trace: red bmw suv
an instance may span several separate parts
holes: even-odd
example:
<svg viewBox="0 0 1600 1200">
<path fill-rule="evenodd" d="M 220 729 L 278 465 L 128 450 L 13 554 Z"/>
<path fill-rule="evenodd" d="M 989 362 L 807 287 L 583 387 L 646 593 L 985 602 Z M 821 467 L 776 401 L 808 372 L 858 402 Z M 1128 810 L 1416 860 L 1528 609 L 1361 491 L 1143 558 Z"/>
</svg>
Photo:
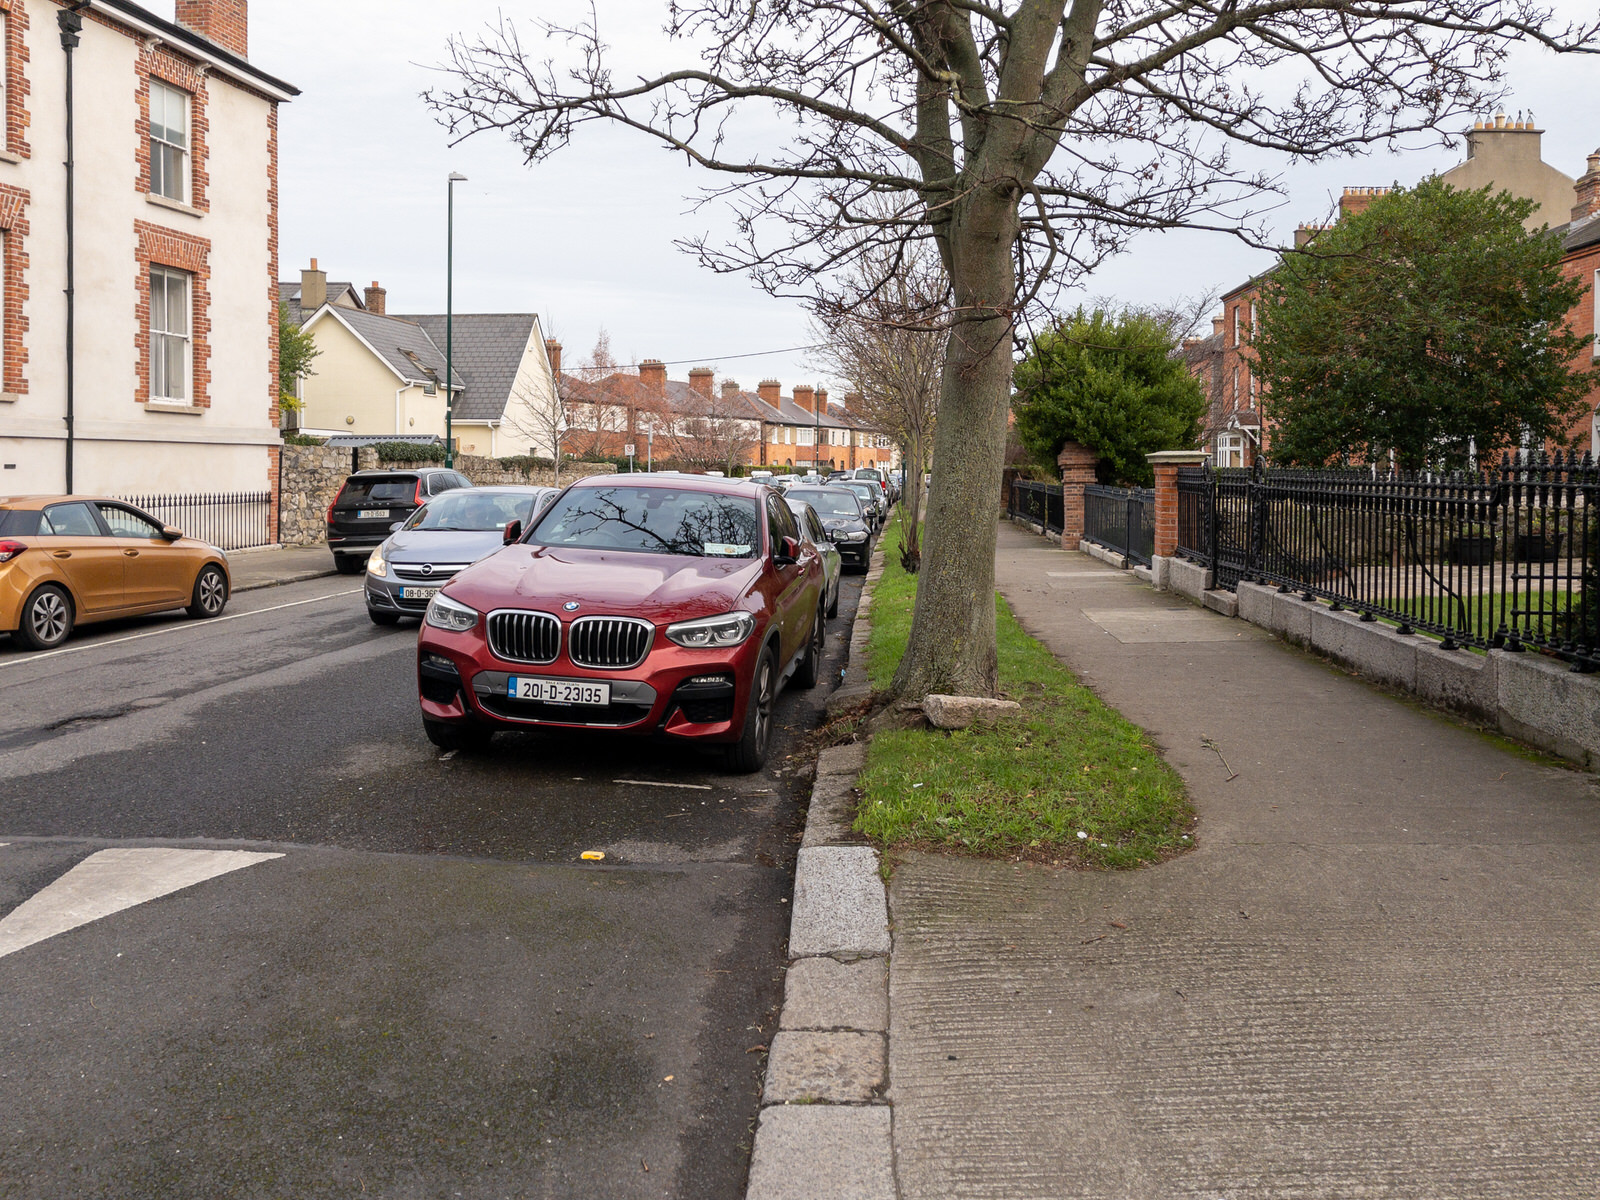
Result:
<svg viewBox="0 0 1600 1200">
<path fill-rule="evenodd" d="M 575 727 L 661 736 L 722 745 L 729 769 L 751 773 L 766 761 L 774 699 L 786 679 L 808 688 L 818 681 L 824 640 L 824 568 L 778 491 L 733 480 L 636 474 L 586 478 L 568 488 L 524 532 L 507 529 L 515 541 L 456 575 L 429 604 L 418 643 L 419 690 L 425 733 L 441 749 L 481 748 L 496 730 Z"/>
</svg>

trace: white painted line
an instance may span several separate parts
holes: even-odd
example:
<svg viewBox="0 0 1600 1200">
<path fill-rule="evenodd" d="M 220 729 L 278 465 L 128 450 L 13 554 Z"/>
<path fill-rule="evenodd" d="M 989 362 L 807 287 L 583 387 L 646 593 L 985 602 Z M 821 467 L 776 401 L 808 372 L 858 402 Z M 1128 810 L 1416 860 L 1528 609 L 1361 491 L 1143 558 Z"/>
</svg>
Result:
<svg viewBox="0 0 1600 1200">
<path fill-rule="evenodd" d="M 257 610 L 183 624 L 175 624 L 164 628 L 104 641 L 90 643 L 19 657 L 0 663 L 0 668 L 30 664 L 62 655 L 86 651 L 175 632 L 201 630 L 227 622 L 290 608 L 360 593 L 363 589 L 358 588 L 309 599 L 286 603 Z"/>
<path fill-rule="evenodd" d="M 665 782 L 622 779 L 614 779 L 612 783 L 636 786 L 671 788 L 690 790 L 714 790 L 712 786 Z"/>
<path fill-rule="evenodd" d="M 127 848 L 104 850 L 91 855 L 0 920 L 0 957 L 64 932 L 134 906 L 263 861 L 281 858 L 283 854 L 167 848 Z"/>
</svg>

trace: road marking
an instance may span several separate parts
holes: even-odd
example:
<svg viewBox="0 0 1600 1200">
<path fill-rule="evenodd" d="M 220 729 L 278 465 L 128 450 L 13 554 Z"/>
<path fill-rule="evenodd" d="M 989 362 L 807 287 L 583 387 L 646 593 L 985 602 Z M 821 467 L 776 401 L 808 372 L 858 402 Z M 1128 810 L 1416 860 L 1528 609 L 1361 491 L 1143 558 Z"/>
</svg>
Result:
<svg viewBox="0 0 1600 1200">
<path fill-rule="evenodd" d="M 277 853 L 160 848 L 125 848 L 100 851 L 86 858 L 0 920 L 0 957 L 130 907 L 182 890 L 215 877 L 284 855 Z"/>
<path fill-rule="evenodd" d="M 714 790 L 712 786 L 665 782 L 622 779 L 614 779 L 613 783 L 626 785 L 682 789 L 691 790 Z"/>
<path fill-rule="evenodd" d="M 359 594 L 363 589 L 358 588 L 314 598 L 286 603 L 257 610 L 183 624 L 175 624 L 159 629 L 118 638 L 18 657 L 0 663 L 0 668 L 29 664 L 62 655 L 80 652 L 180 631 L 202 630 L 226 622 L 341 597 Z"/>
</svg>

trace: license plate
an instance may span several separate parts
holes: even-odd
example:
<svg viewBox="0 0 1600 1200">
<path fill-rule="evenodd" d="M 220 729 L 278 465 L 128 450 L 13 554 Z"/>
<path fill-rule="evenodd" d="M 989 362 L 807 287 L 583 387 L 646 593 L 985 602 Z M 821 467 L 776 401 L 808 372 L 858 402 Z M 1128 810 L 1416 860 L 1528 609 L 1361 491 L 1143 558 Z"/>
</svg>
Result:
<svg viewBox="0 0 1600 1200">
<path fill-rule="evenodd" d="M 508 697 L 512 699 L 557 704 L 592 706 L 607 706 L 610 702 L 610 684 L 584 681 L 512 676 L 508 682 Z"/>
<path fill-rule="evenodd" d="M 401 598 L 411 600 L 430 600 L 440 591 L 439 587 L 404 587 L 400 589 Z"/>
<path fill-rule="evenodd" d="M 357 515 L 359 519 L 380 519 L 390 517 L 390 509 L 366 509 L 364 510 L 358 510 Z"/>
</svg>

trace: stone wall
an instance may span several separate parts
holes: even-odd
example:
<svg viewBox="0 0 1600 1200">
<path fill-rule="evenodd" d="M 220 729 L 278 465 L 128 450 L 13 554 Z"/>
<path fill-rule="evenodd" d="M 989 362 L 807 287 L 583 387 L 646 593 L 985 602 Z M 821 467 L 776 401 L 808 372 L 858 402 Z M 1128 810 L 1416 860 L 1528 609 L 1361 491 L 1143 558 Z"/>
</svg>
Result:
<svg viewBox="0 0 1600 1200">
<path fill-rule="evenodd" d="M 405 470 L 436 466 L 443 464 L 380 461 L 372 448 L 353 450 L 339 447 L 283 445 L 280 476 L 281 494 L 279 541 L 285 545 L 312 545 L 326 540 L 326 513 L 343 483 L 353 470 L 386 469 Z M 506 484 L 552 486 L 555 482 L 553 468 L 536 468 L 526 471 L 503 468 L 497 459 L 458 454 L 453 467 L 477 485 Z M 584 477 L 615 472 L 615 465 L 608 463 L 566 463 L 561 470 L 562 485 Z"/>
</svg>

